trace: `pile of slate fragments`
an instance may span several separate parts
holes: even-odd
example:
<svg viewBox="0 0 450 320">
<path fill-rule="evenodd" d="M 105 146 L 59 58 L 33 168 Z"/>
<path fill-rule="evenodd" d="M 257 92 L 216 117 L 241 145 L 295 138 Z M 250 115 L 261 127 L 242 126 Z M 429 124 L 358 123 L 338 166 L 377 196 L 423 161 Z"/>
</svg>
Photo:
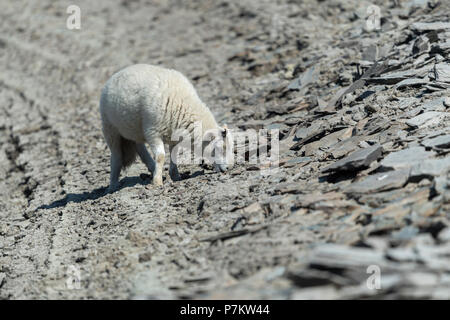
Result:
<svg viewBox="0 0 450 320">
<path fill-rule="evenodd" d="M 280 195 L 281 203 L 295 202 L 293 209 L 305 232 L 321 227 L 308 221 L 318 221 L 313 216 L 326 216 L 337 224 L 328 222 L 329 236 L 323 244 L 315 244 L 309 252 L 299 255 L 295 265 L 260 272 L 236 286 L 208 297 L 233 297 L 313 299 L 358 298 L 425 298 L 450 299 L 450 115 L 450 16 L 447 4 L 411 1 L 407 7 L 389 10 L 378 32 L 348 32 L 346 39 L 333 47 L 319 49 L 307 42 L 298 41 L 306 57 L 302 70 L 290 70 L 296 77 L 282 84 L 267 85 L 246 100 L 246 104 L 265 104 L 266 112 L 260 119 L 244 122 L 239 128 L 279 128 L 284 135 L 280 142 L 281 168 L 304 167 L 290 181 L 307 180 L 307 190 L 299 190 L 297 182 L 285 182 L 274 188 L 272 195 Z M 338 65 L 347 59 L 355 46 L 361 50 L 360 60 L 344 64 L 333 83 L 348 85 L 339 87 L 325 100 L 327 83 L 323 83 L 321 76 L 327 66 L 320 63 L 324 51 L 327 61 L 334 54 Z M 241 59 L 258 76 L 258 51 L 250 50 L 230 59 Z M 263 205 L 255 203 L 241 211 L 249 222 Z M 224 233 L 223 238 L 238 236 L 242 233 Z M 400 27 L 401 16 L 411 19 Z M 290 291 L 292 284 L 301 289 Z M 270 282 L 272 290 L 263 290 Z"/>
</svg>

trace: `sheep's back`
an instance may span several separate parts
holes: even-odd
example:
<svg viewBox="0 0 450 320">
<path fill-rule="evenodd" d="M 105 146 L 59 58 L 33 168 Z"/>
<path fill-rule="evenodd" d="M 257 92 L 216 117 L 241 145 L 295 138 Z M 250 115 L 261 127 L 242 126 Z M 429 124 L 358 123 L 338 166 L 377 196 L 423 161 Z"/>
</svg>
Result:
<svg viewBox="0 0 450 320">
<path fill-rule="evenodd" d="M 176 70 L 162 68 L 157 66 L 138 64 L 123 69 L 112 76 L 107 82 L 102 92 L 100 107 L 102 116 L 107 118 L 109 122 L 115 126 L 125 138 L 137 141 L 144 141 L 144 129 L 153 131 L 166 139 L 170 137 L 174 130 L 188 126 L 193 121 L 198 119 L 211 112 L 203 104 L 189 80 Z"/>
</svg>

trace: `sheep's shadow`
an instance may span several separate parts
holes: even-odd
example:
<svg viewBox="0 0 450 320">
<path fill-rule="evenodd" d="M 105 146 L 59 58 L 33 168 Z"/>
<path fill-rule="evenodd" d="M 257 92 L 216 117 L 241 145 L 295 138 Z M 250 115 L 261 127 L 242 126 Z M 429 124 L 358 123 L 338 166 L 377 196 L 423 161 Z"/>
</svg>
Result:
<svg viewBox="0 0 450 320">
<path fill-rule="evenodd" d="M 100 198 L 108 194 L 107 187 L 101 187 L 89 192 L 77 193 L 79 194 L 72 193 L 68 194 L 63 198 L 46 205 L 42 205 L 35 210 L 48 209 L 52 209 L 66 206 L 69 203 L 81 203 L 88 200 L 95 200 Z M 139 184 L 144 186 L 151 184 L 151 176 L 147 174 L 142 174 L 139 176 L 127 177 L 123 178 L 120 182 L 119 188 L 114 192 L 127 188 L 133 187 Z M 185 173 L 181 174 L 182 180 L 190 179 L 205 174 L 202 170 L 189 174 Z"/>
<path fill-rule="evenodd" d="M 69 203 L 81 203 L 88 200 L 95 200 L 100 198 L 108 194 L 107 187 L 101 187 L 89 192 L 77 193 L 79 194 L 72 193 L 68 194 L 63 198 L 46 205 L 42 205 L 36 209 L 38 210 L 43 209 L 52 209 L 66 206 Z M 142 176 L 125 177 L 120 181 L 120 185 L 116 192 L 123 189 L 135 186 L 139 184 L 144 185 L 150 184 L 150 179 L 145 176 L 141 175 Z"/>
</svg>

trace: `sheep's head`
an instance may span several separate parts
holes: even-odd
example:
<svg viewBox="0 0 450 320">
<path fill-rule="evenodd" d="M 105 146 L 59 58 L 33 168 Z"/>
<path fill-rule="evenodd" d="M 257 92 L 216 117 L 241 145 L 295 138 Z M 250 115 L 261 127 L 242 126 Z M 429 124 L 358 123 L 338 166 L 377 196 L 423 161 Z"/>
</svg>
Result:
<svg viewBox="0 0 450 320">
<path fill-rule="evenodd" d="M 212 164 L 214 168 L 217 172 L 224 172 L 232 168 L 234 164 L 234 153 L 233 138 L 231 132 L 225 124 L 223 127 L 218 127 L 217 129 L 209 130 L 205 133 L 203 141 L 204 144 L 203 153 L 204 158 L 208 160 Z"/>
</svg>

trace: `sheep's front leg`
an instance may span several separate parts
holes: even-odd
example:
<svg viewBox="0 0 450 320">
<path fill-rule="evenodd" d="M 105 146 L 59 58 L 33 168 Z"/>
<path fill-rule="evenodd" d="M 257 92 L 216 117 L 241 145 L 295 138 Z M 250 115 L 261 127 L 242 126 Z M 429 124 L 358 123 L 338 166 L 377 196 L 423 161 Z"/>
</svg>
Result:
<svg viewBox="0 0 450 320">
<path fill-rule="evenodd" d="M 170 161 L 169 174 L 173 182 L 174 181 L 180 181 L 181 179 L 177 166 L 176 162 L 176 158 L 177 154 L 172 152 L 175 149 L 172 147 L 170 147 Z"/>
<path fill-rule="evenodd" d="M 155 158 L 155 168 L 153 172 L 153 184 L 157 186 L 162 186 L 162 173 L 164 164 L 165 156 L 164 144 L 161 138 L 149 138 L 148 142 L 153 153 Z"/>
</svg>

